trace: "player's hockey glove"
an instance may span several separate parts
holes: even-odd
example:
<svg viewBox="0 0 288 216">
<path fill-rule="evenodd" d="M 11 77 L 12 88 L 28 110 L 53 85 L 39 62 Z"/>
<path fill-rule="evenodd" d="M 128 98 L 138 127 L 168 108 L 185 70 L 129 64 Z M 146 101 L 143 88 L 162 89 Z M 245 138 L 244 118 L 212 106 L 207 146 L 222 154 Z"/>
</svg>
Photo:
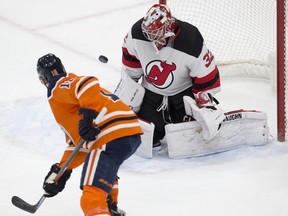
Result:
<svg viewBox="0 0 288 216">
<path fill-rule="evenodd" d="M 82 138 L 83 139 L 87 141 L 92 141 L 96 140 L 97 136 L 100 132 L 100 129 L 95 125 L 94 120 L 97 117 L 98 113 L 91 109 L 87 108 L 80 108 L 79 111 L 79 121 L 78 130 L 79 134 Z"/>
<path fill-rule="evenodd" d="M 44 189 L 46 193 L 43 195 L 46 197 L 52 197 L 56 195 L 60 192 L 65 188 L 66 181 L 70 178 L 72 171 L 73 170 L 67 170 L 65 171 L 57 182 L 54 182 L 55 178 L 60 170 L 61 169 L 58 163 L 52 165 L 50 170 L 46 177 L 45 178 L 43 185 L 43 189 Z"/>
</svg>

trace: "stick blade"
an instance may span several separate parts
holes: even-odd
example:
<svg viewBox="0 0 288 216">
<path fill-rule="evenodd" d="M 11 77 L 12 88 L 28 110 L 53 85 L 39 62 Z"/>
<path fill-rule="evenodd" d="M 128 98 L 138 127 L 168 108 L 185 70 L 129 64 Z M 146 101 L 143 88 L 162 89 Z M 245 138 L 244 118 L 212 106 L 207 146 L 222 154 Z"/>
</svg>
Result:
<svg viewBox="0 0 288 216">
<path fill-rule="evenodd" d="M 31 205 L 30 204 L 26 202 L 22 199 L 17 196 L 13 196 L 11 200 L 14 206 L 15 206 L 23 210 L 33 214 L 34 213 L 36 212 L 37 208 L 37 206 Z"/>
</svg>

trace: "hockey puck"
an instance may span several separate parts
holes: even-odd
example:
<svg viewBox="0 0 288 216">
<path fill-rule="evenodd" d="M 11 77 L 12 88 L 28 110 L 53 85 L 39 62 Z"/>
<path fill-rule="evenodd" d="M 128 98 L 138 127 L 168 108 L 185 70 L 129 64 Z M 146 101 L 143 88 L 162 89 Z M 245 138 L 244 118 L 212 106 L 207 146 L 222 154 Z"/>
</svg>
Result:
<svg viewBox="0 0 288 216">
<path fill-rule="evenodd" d="M 108 58 L 106 56 L 102 55 L 101 54 L 98 58 L 99 61 L 103 63 L 107 63 L 108 62 Z"/>
</svg>

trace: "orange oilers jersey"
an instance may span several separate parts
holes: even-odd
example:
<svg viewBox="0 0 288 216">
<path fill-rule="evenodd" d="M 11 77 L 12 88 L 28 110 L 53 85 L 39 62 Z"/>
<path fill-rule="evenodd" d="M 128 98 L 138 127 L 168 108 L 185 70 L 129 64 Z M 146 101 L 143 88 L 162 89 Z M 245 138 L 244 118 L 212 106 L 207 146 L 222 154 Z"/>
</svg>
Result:
<svg viewBox="0 0 288 216">
<path fill-rule="evenodd" d="M 100 86 L 99 81 L 96 77 L 82 76 L 78 76 L 72 73 L 67 74 L 61 74 L 55 77 L 50 81 L 48 91 L 48 100 L 56 121 L 60 126 L 66 135 L 67 144 L 71 146 L 71 142 L 75 145 L 77 145 L 81 139 L 80 135 L 78 133 L 78 111 L 80 107 L 89 108 L 94 110 L 99 113 L 105 107 L 107 110 L 106 114 L 101 118 L 99 123 L 97 126 L 102 131 L 98 134 L 98 138 L 94 141 L 83 144 L 83 148 L 90 149 L 98 148 L 107 143 L 118 138 L 142 133 L 138 119 L 134 112 L 116 96 Z"/>
</svg>

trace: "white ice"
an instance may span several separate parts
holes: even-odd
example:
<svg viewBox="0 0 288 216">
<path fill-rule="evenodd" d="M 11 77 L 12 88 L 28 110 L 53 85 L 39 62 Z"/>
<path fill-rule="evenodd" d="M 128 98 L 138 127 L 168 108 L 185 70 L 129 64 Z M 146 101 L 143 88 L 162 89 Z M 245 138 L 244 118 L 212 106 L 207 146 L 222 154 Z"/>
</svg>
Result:
<svg viewBox="0 0 288 216">
<path fill-rule="evenodd" d="M 0 208 L 3 216 L 20 216 L 29 214 L 13 206 L 10 198 L 15 194 L 34 205 L 42 195 L 42 182 L 51 165 L 59 160 L 65 147 L 64 136 L 52 117 L 46 98 L 46 90 L 38 80 L 36 72 L 36 60 L 46 53 L 52 52 L 61 58 L 68 71 L 80 74 L 98 76 L 103 87 L 113 91 L 120 77 L 121 55 L 121 46 L 123 38 L 132 24 L 141 17 L 155 1 L 147 0 L 98 1 L 94 0 L 37 0 L 0 0 L 0 142 Z M 127 216 L 176 216 L 284 216 L 288 216 L 288 142 L 282 143 L 275 141 L 277 136 L 276 123 L 276 93 L 272 90 L 268 80 L 237 77 L 230 78 L 224 77 L 222 81 L 222 92 L 217 95 L 224 110 L 229 111 L 241 108 L 261 110 L 267 113 L 272 137 L 274 141 L 263 147 L 244 147 L 224 153 L 197 158 L 173 160 L 168 158 L 165 151 L 155 155 L 153 159 L 148 160 L 135 155 L 125 162 L 120 169 L 120 197 L 119 206 L 127 212 Z M 46 199 L 35 215 L 42 216 L 70 216 L 83 215 L 79 203 L 81 192 L 79 185 L 81 169 L 76 169 L 62 193 L 53 198 Z M 106 65 L 96 60 L 100 54 L 106 55 L 110 60 Z"/>
</svg>

